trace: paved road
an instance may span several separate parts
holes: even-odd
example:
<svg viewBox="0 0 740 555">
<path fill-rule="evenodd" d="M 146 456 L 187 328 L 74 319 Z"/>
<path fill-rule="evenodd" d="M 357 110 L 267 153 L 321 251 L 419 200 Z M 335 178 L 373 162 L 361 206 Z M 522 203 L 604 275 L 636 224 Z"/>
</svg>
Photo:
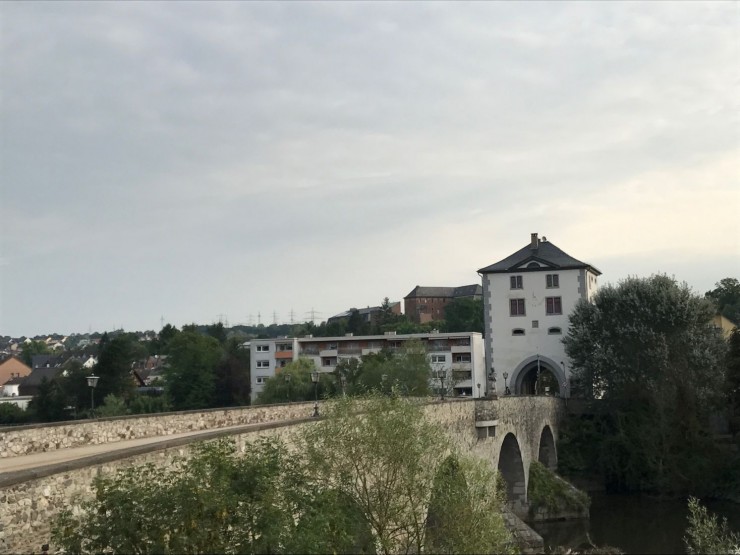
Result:
<svg viewBox="0 0 740 555">
<path fill-rule="evenodd" d="M 226 432 L 243 430 L 248 431 L 260 425 L 250 424 L 252 425 L 241 425 L 162 436 L 121 441 L 110 443 L 63 449 L 14 457 L 0 458 L 0 474 L 8 472 L 22 471 L 58 463 L 62 463 L 91 456 L 118 451 L 130 448 L 160 443 L 165 443 L 176 439 L 192 437 L 213 435 L 214 432 Z"/>
</svg>

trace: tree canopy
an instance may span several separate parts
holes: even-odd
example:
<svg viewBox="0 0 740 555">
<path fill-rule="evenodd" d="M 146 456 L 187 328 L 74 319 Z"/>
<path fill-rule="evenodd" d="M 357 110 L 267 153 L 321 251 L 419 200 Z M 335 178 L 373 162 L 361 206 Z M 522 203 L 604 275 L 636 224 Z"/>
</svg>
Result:
<svg viewBox="0 0 740 555">
<path fill-rule="evenodd" d="M 705 294 L 706 298 L 711 299 L 716 305 L 718 312 L 723 315 L 734 323 L 740 326 L 740 281 L 734 278 L 724 278 L 715 284 L 715 289 L 709 291 Z"/>
<path fill-rule="evenodd" d="M 468 459 L 451 453 L 443 431 L 425 417 L 422 407 L 398 398 L 372 396 L 359 401 L 343 398 L 327 407 L 326 418 L 300 430 L 295 450 L 289 450 L 280 439 L 258 439 L 238 454 L 232 441 L 221 440 L 196 446 L 192 457 L 168 468 L 151 464 L 129 468 L 94 480 L 95 495 L 76 512 L 64 511 L 53 525 L 54 542 L 67 552 L 80 553 L 352 553 L 512 553 L 516 551 L 501 515 L 502 496 L 490 463 Z M 450 505 L 456 510 L 440 518 L 440 508 Z"/>
<path fill-rule="evenodd" d="M 612 488 L 684 492 L 697 488 L 712 487 L 712 473 L 701 460 L 709 460 L 714 447 L 707 433 L 709 415 L 723 405 L 725 343 L 710 322 L 715 310 L 708 301 L 696 295 L 686 286 L 662 274 L 647 278 L 630 278 L 615 286 L 608 285 L 599 290 L 591 302 L 581 301 L 570 316 L 570 331 L 564 342 L 566 351 L 571 360 L 574 392 L 596 401 L 603 418 L 594 437 L 599 445 L 594 456 Z M 593 427 L 584 426 L 577 434 L 582 434 Z"/>
</svg>

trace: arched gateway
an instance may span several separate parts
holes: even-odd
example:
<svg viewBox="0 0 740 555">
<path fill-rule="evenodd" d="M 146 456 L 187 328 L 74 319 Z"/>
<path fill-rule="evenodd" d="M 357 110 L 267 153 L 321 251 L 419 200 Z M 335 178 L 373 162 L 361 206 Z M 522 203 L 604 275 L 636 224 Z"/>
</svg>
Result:
<svg viewBox="0 0 740 555">
<path fill-rule="evenodd" d="M 541 355 L 533 355 L 522 361 L 513 371 L 511 380 L 513 393 L 521 395 L 540 395 L 565 396 L 566 386 L 566 377 L 562 366 L 551 359 Z"/>
</svg>

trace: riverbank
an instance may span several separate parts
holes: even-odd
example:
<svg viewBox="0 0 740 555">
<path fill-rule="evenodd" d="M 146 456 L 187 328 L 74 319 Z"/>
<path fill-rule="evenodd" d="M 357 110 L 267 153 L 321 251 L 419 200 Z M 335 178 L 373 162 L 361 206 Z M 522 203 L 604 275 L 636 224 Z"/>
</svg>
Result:
<svg viewBox="0 0 740 555">
<path fill-rule="evenodd" d="M 687 552 L 683 540 L 687 526 L 688 507 L 685 500 L 659 498 L 637 494 L 609 494 L 595 491 L 591 496 L 590 519 L 567 521 L 531 523 L 532 528 L 543 537 L 546 548 L 562 547 L 577 549 L 582 549 L 593 544 L 601 546 L 606 545 L 617 547 L 626 554 L 658 554 Z M 707 501 L 706 505 L 710 512 L 726 518 L 731 529 L 740 532 L 740 505 L 727 501 Z"/>
</svg>

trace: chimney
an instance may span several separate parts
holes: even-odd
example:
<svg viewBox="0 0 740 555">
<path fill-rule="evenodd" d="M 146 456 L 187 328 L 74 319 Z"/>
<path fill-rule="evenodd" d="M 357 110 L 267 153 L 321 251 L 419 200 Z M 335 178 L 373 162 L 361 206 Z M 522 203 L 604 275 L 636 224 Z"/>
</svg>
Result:
<svg viewBox="0 0 740 555">
<path fill-rule="evenodd" d="M 539 245 L 538 233 L 531 233 L 531 240 L 530 249 L 535 250 L 537 250 Z"/>
</svg>

